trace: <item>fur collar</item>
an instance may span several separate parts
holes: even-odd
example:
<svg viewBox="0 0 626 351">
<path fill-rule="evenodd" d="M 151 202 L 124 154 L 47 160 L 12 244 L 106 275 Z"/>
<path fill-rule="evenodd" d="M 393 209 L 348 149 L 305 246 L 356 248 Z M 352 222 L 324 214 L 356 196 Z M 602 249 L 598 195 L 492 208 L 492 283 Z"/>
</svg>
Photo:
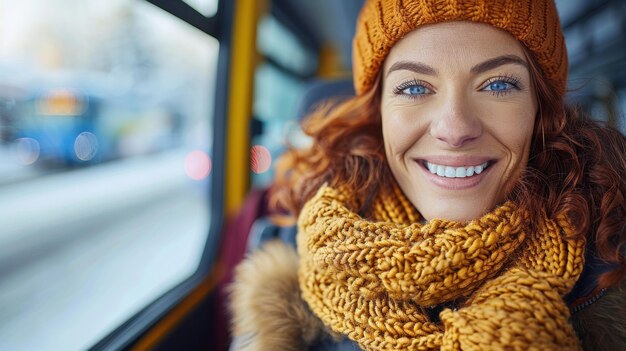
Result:
<svg viewBox="0 0 626 351">
<path fill-rule="evenodd" d="M 294 249 L 281 242 L 276 241 L 266 244 L 263 248 L 252 253 L 236 268 L 234 282 L 230 288 L 230 307 L 232 315 L 232 333 L 236 344 L 234 349 L 247 351 L 260 350 L 303 350 L 316 341 L 323 333 L 324 328 L 320 320 L 315 317 L 301 298 L 298 282 L 298 257 Z"/>
</svg>

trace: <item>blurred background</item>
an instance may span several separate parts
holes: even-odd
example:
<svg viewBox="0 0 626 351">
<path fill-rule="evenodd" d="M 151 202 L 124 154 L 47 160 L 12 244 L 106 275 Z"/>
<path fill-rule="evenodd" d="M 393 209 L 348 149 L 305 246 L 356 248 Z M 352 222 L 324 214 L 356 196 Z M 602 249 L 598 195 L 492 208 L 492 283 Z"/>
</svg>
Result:
<svg viewBox="0 0 626 351">
<path fill-rule="evenodd" d="M 89 348 L 136 313 L 198 270 L 211 222 L 209 200 L 214 156 L 224 157 L 224 150 L 212 150 L 219 41 L 143 0 L 0 0 L 0 350 L 77 350 Z M 249 127 L 250 161 L 248 170 L 251 188 L 266 188 L 273 176 L 273 162 L 284 150 L 287 138 L 294 145 L 306 145 L 306 139 L 299 133 L 298 118 L 304 113 L 301 98 L 320 78 L 349 80 L 351 41 L 360 0 L 275 0 L 257 24 L 251 123 Z M 626 2 L 617 0 L 556 0 L 570 54 L 570 100 L 578 103 L 595 117 L 626 132 Z M 188 4 L 208 18 L 217 12 L 217 0 L 186 0 Z"/>
<path fill-rule="evenodd" d="M 147 2 L 128 0 L 0 0 L 0 350 L 71 350 L 86 349 L 197 269 L 208 230 L 208 180 L 211 170 L 210 154 L 215 74 L 219 42 Z M 216 11 L 216 1 L 194 1 L 209 16 Z"/>
</svg>

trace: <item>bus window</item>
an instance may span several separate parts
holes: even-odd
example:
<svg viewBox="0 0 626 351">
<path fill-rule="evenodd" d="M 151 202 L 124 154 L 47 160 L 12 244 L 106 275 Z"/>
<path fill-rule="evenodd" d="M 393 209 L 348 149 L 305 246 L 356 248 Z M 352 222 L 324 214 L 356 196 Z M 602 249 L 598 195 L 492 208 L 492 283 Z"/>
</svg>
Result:
<svg viewBox="0 0 626 351">
<path fill-rule="evenodd" d="M 212 166 L 213 99 L 219 41 L 145 1 L 131 0 L 108 1 L 88 0 L 27 0 L 18 2 L 0 1 L 0 221 L 0 350 L 86 350 L 165 293 L 178 286 L 196 272 L 205 248 L 210 223 L 208 197 Z M 188 1 L 214 15 L 218 1 Z"/>
<path fill-rule="evenodd" d="M 257 48 L 263 59 L 256 68 L 253 110 L 254 121 L 261 125 L 259 133 L 252 135 L 251 170 L 252 185 L 256 187 L 264 187 L 271 183 L 274 174 L 273 169 L 275 159 L 285 150 L 287 138 L 284 133 L 291 128 L 297 118 L 298 104 L 306 82 L 314 76 L 318 67 L 318 61 L 316 47 L 300 38 L 274 15 L 277 10 L 275 6 L 270 13 L 260 19 L 257 31 Z"/>
<path fill-rule="evenodd" d="M 205 16 L 210 17 L 216 14 L 217 10 L 217 2 L 214 0 L 183 0 Z"/>
</svg>

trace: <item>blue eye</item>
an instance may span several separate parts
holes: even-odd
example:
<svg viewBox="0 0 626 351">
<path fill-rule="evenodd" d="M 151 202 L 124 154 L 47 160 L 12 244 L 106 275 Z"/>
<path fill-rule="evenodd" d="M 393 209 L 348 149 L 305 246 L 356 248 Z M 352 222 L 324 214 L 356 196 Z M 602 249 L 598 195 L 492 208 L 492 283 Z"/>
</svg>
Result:
<svg viewBox="0 0 626 351">
<path fill-rule="evenodd" d="M 486 86 L 485 89 L 487 91 L 491 91 L 500 92 L 507 91 L 515 87 L 513 84 L 500 80 L 491 83 Z"/>
<path fill-rule="evenodd" d="M 480 90 L 489 92 L 496 96 L 500 96 L 512 93 L 515 90 L 521 90 L 520 79 L 512 76 L 501 76 L 499 77 L 495 77 L 487 81 L 484 86 L 485 87 Z"/>
<path fill-rule="evenodd" d="M 422 95 L 428 93 L 428 89 L 422 85 L 413 85 L 402 90 L 402 93 L 408 95 Z"/>
<path fill-rule="evenodd" d="M 394 94 L 404 96 L 410 98 L 420 98 L 433 93 L 432 89 L 428 87 L 427 83 L 421 81 L 415 80 L 411 80 L 399 85 L 399 86 L 394 89 Z"/>
</svg>

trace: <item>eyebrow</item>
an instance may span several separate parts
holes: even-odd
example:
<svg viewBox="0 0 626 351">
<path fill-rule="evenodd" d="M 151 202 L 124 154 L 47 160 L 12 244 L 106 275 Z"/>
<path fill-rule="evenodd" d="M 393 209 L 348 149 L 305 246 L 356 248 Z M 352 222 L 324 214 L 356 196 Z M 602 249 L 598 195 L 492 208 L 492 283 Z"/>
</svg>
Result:
<svg viewBox="0 0 626 351">
<path fill-rule="evenodd" d="M 434 76 L 438 75 L 437 70 L 425 64 L 417 62 L 403 61 L 398 61 L 393 64 L 389 69 L 387 73 L 387 77 L 391 72 L 398 70 L 407 70 L 426 75 Z"/>
<path fill-rule="evenodd" d="M 528 63 L 523 59 L 515 55 L 503 55 L 488 60 L 474 66 L 469 71 L 473 73 L 482 73 L 507 64 L 513 64 L 520 65 L 528 69 Z M 438 76 L 438 71 L 432 67 L 419 62 L 399 61 L 393 64 L 389 69 L 386 75 L 387 76 L 392 72 L 398 70 L 407 70 L 426 75 L 434 76 Z"/>
<path fill-rule="evenodd" d="M 514 55 L 503 55 L 488 60 L 474 66 L 470 70 L 470 72 L 475 73 L 482 73 L 507 64 L 513 64 L 520 65 L 528 69 L 528 63 L 523 59 L 518 56 Z"/>
</svg>

